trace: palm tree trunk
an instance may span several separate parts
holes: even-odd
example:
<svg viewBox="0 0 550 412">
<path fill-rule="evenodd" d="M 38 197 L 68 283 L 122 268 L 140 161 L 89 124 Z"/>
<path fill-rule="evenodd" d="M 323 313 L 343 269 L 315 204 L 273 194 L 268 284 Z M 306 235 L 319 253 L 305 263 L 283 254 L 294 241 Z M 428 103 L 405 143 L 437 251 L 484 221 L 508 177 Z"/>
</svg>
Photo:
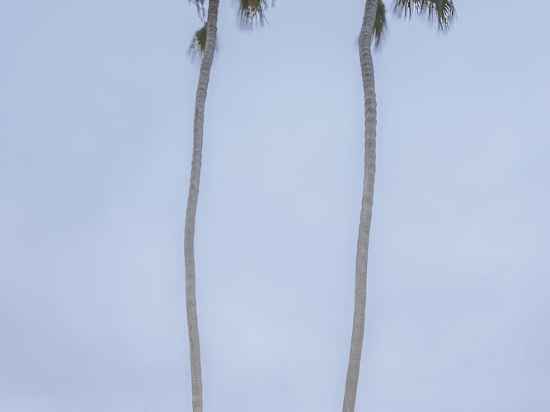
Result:
<svg viewBox="0 0 550 412">
<path fill-rule="evenodd" d="M 184 248 L 185 260 L 186 302 L 190 355 L 192 387 L 192 406 L 193 412 L 203 412 L 203 394 L 200 349 L 196 295 L 196 281 L 194 247 L 194 239 L 201 170 L 205 106 L 210 75 L 216 45 L 217 23 L 219 0 L 209 0 L 207 19 L 207 35 L 204 53 L 201 64 L 196 96 L 194 120 L 192 164 L 186 211 Z"/>
<path fill-rule="evenodd" d="M 356 261 L 355 298 L 352 335 L 343 406 L 343 412 L 354 412 L 358 385 L 361 357 L 364 336 L 366 299 L 368 251 L 370 230 L 372 217 L 375 173 L 376 149 L 376 100 L 374 74 L 374 70 L 371 51 L 371 46 L 378 0 L 366 0 L 362 26 L 359 41 L 359 51 L 364 93 L 365 131 L 365 143 L 363 189 L 358 235 Z"/>
</svg>

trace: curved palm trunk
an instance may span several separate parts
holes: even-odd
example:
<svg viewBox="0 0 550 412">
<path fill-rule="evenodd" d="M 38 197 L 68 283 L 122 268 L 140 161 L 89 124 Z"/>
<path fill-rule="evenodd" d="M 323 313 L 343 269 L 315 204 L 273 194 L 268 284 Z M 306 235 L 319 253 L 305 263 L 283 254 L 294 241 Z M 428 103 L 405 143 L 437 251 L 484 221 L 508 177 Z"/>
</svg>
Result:
<svg viewBox="0 0 550 412">
<path fill-rule="evenodd" d="M 355 298 L 352 336 L 343 406 L 343 412 L 354 412 L 356 399 L 364 334 L 366 301 L 368 251 L 370 230 L 372 217 L 375 173 L 376 147 L 376 101 L 374 75 L 374 70 L 371 52 L 371 46 L 375 19 L 377 8 L 377 0 L 366 0 L 363 21 L 359 41 L 359 49 L 364 95 L 365 127 L 365 150 L 363 188 L 357 246 L 356 263 Z"/>
<path fill-rule="evenodd" d="M 201 64 L 196 96 L 194 120 L 192 164 L 186 211 L 184 248 L 185 260 L 186 303 L 191 367 L 192 389 L 192 404 L 193 412 L 203 412 L 202 378 L 196 295 L 196 282 L 194 248 L 194 238 L 201 169 L 205 106 L 208 87 L 215 49 L 217 30 L 217 21 L 219 0 L 209 0 L 207 23 L 207 35 L 204 53 Z"/>
</svg>

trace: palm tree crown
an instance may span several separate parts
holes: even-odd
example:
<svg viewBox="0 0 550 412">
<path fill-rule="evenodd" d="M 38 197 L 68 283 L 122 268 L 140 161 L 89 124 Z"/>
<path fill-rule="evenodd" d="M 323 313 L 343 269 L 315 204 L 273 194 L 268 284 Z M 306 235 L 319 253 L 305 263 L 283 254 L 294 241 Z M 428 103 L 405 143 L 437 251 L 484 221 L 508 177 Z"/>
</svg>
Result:
<svg viewBox="0 0 550 412">
<path fill-rule="evenodd" d="M 266 14 L 269 4 L 266 0 L 238 0 L 238 17 L 241 28 L 246 29 L 251 29 L 258 25 L 261 26 L 266 23 Z M 206 45 L 206 18 L 204 4 L 206 0 L 189 0 L 196 6 L 199 16 L 204 22 L 203 26 L 195 32 L 189 50 L 190 54 L 194 56 L 197 55 L 202 56 L 204 53 Z"/>
<path fill-rule="evenodd" d="M 440 31 L 444 31 L 448 30 L 455 16 L 455 8 L 453 0 L 394 0 L 393 12 L 400 17 L 410 18 L 414 15 L 426 16 L 431 21 L 436 22 L 437 26 Z M 374 28 L 374 32 L 373 41 L 376 47 L 380 47 L 387 25 L 386 13 L 386 8 L 383 0 L 377 0 L 377 10 Z"/>
</svg>

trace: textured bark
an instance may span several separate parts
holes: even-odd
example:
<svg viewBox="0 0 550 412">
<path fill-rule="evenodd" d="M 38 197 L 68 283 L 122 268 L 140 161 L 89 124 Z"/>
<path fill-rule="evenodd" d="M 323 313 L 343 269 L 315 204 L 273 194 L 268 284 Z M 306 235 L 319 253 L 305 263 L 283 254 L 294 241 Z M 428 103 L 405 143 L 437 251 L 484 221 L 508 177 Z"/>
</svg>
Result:
<svg viewBox="0 0 550 412">
<path fill-rule="evenodd" d="M 363 188 L 357 246 L 356 262 L 355 297 L 352 335 L 343 406 L 343 412 L 354 412 L 356 400 L 365 327 L 368 251 L 370 230 L 372 217 L 374 188 L 376 152 L 376 100 L 374 74 L 374 70 L 371 51 L 371 46 L 377 7 L 377 0 L 366 0 L 363 21 L 359 41 L 359 52 L 364 93 L 365 133 L 365 143 Z"/>
<path fill-rule="evenodd" d="M 203 395 L 201 363 L 196 294 L 196 279 L 194 249 L 194 239 L 201 170 L 205 106 L 211 69 L 216 45 L 218 9 L 220 0 L 210 0 L 208 5 L 207 24 L 207 35 L 205 48 L 201 64 L 196 96 L 194 120 L 192 163 L 186 211 L 184 248 L 185 260 L 186 304 L 190 353 L 192 388 L 192 412 L 203 412 Z"/>
</svg>

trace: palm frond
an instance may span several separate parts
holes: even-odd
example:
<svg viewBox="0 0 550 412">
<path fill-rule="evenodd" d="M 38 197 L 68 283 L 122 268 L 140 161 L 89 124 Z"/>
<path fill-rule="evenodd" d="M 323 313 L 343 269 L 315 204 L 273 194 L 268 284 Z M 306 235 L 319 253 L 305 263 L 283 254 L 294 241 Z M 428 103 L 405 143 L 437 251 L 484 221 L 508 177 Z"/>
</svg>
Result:
<svg viewBox="0 0 550 412">
<path fill-rule="evenodd" d="M 387 25 L 386 14 L 386 8 L 383 0 L 378 0 L 377 10 L 374 25 L 374 35 L 373 40 L 376 48 L 380 47 L 384 35 L 386 30 Z"/>
<path fill-rule="evenodd" d="M 202 57 L 205 51 L 206 46 L 207 30 L 207 24 L 205 23 L 202 28 L 196 31 L 193 37 L 193 39 L 189 48 L 189 54 L 193 57 Z"/>
<path fill-rule="evenodd" d="M 268 7 L 268 2 L 265 0 L 239 0 L 239 17 L 240 23 L 243 28 L 252 28 L 256 25 L 261 25 L 265 24 L 266 20 L 265 14 Z"/>
<path fill-rule="evenodd" d="M 205 0 L 189 0 L 190 3 L 194 4 L 197 10 L 197 12 L 200 18 L 204 20 L 206 16 L 205 9 Z"/>
<path fill-rule="evenodd" d="M 446 31 L 449 27 L 455 15 L 455 8 L 453 0 L 395 0 L 394 10 L 397 15 L 411 18 L 413 14 L 423 15 L 427 15 L 428 19 L 432 21 L 436 19 L 439 30 Z"/>
</svg>

